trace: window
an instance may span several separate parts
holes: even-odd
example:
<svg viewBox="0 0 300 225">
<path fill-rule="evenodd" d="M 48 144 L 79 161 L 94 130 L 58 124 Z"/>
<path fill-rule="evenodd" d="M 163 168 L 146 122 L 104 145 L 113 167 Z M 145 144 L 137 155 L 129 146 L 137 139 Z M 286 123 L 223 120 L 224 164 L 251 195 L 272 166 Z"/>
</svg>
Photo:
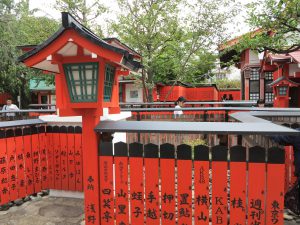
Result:
<svg viewBox="0 0 300 225">
<path fill-rule="evenodd" d="M 273 72 L 265 72 L 265 102 L 273 102 L 274 96 L 273 90 L 271 86 L 268 85 L 273 82 Z"/>
<path fill-rule="evenodd" d="M 260 80 L 259 71 L 260 70 L 253 69 L 255 70 L 251 70 L 250 74 L 249 91 L 249 99 L 252 100 L 258 100 L 260 97 L 260 93 L 259 95 L 260 89 L 260 83 L 259 78 Z"/>
<path fill-rule="evenodd" d="M 78 63 L 76 64 L 65 64 L 63 65 L 66 78 L 68 86 L 69 94 L 70 94 L 71 102 L 97 102 L 97 95 L 98 73 L 98 63 Z"/>
<path fill-rule="evenodd" d="M 288 87 L 286 86 L 282 86 L 278 87 L 279 89 L 279 96 L 286 96 L 287 94 Z"/>
<path fill-rule="evenodd" d="M 104 90 L 104 100 L 105 102 L 109 102 L 111 101 L 112 91 L 114 81 L 115 73 L 115 68 L 112 66 L 108 64 L 107 63 L 105 70 Z"/>
</svg>

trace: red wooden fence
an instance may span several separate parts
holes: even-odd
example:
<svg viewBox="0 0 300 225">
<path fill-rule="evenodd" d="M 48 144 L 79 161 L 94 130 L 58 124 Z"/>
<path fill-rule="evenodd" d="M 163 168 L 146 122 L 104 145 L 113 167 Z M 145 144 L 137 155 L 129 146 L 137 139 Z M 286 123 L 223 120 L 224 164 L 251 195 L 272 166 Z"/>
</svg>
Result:
<svg viewBox="0 0 300 225">
<path fill-rule="evenodd" d="M 212 223 L 213 225 L 218 224 L 259 224 L 271 225 L 276 224 L 283 225 L 284 191 L 284 178 L 285 168 L 284 164 L 285 154 L 284 150 L 277 148 L 266 150 L 260 147 L 247 148 L 239 146 L 234 146 L 229 150 L 223 146 L 215 146 L 210 149 L 205 146 L 196 146 L 193 151 L 189 145 L 178 145 L 176 152 L 174 146 L 170 144 L 164 144 L 160 146 L 152 144 L 143 145 L 138 143 L 129 144 L 129 149 L 125 143 L 118 143 L 113 147 L 111 143 L 101 143 L 99 153 L 101 182 L 100 187 L 101 196 L 100 213 L 101 224 L 145 224 L 149 225 L 156 224 L 189 224 L 202 225 Z M 250 159 L 245 159 L 248 154 Z M 266 152 L 268 159 L 266 163 Z"/>
<path fill-rule="evenodd" d="M 54 189 L 76 191 L 83 191 L 82 164 L 81 127 L 36 126 L 12 129 L 6 129 L 0 130 L 0 205 L 19 199 L 46 189 Z"/>
</svg>

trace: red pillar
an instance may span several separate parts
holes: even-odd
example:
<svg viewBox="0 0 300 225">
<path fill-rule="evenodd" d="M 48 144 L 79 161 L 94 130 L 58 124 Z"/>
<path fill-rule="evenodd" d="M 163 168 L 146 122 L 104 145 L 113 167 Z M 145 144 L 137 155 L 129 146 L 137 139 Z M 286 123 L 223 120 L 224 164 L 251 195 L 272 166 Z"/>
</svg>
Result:
<svg viewBox="0 0 300 225">
<path fill-rule="evenodd" d="M 96 157 L 98 154 L 98 138 L 96 133 L 94 130 L 95 126 L 99 123 L 99 117 L 94 114 L 91 109 L 83 110 L 82 117 L 82 123 L 83 131 L 82 129 L 83 161 L 83 179 L 84 189 L 85 211 L 85 221 L 86 225 L 100 225 L 100 212 L 99 207 L 100 203 L 99 201 L 100 197 L 99 192 L 99 173 L 98 157 Z"/>
</svg>

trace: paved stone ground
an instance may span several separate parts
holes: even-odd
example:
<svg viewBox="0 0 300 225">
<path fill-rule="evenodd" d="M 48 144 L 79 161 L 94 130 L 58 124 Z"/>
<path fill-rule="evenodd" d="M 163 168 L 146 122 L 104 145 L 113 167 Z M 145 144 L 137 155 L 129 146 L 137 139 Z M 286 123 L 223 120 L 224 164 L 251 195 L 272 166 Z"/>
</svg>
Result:
<svg viewBox="0 0 300 225">
<path fill-rule="evenodd" d="M 46 197 L 38 197 L 31 201 L 26 202 L 20 206 L 15 206 L 11 207 L 8 211 L 0 211 L 0 225 L 83 225 L 84 215 L 84 208 L 82 199 L 65 198 L 57 198 L 45 196 Z"/>
<path fill-rule="evenodd" d="M 11 207 L 8 211 L 0 211 L 0 225 L 84 225 L 84 208 L 82 199 L 66 198 L 57 198 L 46 196 L 44 197 L 37 197 L 30 201 L 26 202 L 20 206 L 15 206 Z M 300 222 L 297 223 L 294 219 L 291 221 L 285 221 L 284 225 L 295 225 L 300 224 Z"/>
</svg>

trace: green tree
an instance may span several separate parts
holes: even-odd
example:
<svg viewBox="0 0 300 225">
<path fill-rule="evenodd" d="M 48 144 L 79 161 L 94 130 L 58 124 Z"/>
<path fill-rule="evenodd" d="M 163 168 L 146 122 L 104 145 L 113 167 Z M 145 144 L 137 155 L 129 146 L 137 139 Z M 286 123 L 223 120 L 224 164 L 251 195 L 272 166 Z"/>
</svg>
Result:
<svg viewBox="0 0 300 225">
<path fill-rule="evenodd" d="M 142 54 L 144 69 L 142 73 L 142 79 L 146 92 L 148 101 L 153 101 L 152 92 L 155 82 L 167 80 L 173 80 L 173 86 L 177 81 L 194 80 L 189 75 L 199 76 L 200 66 L 199 59 L 207 62 L 207 59 L 211 59 L 217 44 L 223 37 L 226 22 L 230 14 L 220 7 L 232 2 L 231 0 L 220 1 L 202 0 L 195 0 L 192 5 L 187 3 L 191 1 L 177 0 L 118 0 L 119 6 L 122 12 L 118 19 L 118 22 L 113 24 L 112 28 L 116 32 L 120 39 L 134 48 Z M 210 57 L 204 60 L 206 54 Z M 200 71 L 205 73 L 206 71 Z"/>
<path fill-rule="evenodd" d="M 21 93 L 24 105 L 29 102 L 29 91 L 28 82 L 31 77 L 41 75 L 40 71 L 27 68 L 23 65 L 17 63 L 17 58 L 21 53 L 17 48 L 18 45 L 34 44 L 38 44 L 46 39 L 57 30 L 58 26 L 57 22 L 44 17 L 34 17 L 33 14 L 35 10 L 31 11 L 29 9 L 29 1 L 25 0 L 16 2 L 12 0 L 8 1 L 1 0 L 0 3 L 0 59 L 1 57 L 0 66 L 0 92 L 5 92 L 11 94 L 14 99 L 15 97 Z M 50 80 L 53 80 L 53 77 L 49 77 Z"/>
<path fill-rule="evenodd" d="M 56 9 L 60 11 L 65 11 L 70 13 L 81 23 L 85 26 L 94 30 L 99 36 L 103 36 L 103 32 L 101 28 L 101 26 L 97 25 L 96 21 L 103 13 L 107 12 L 108 9 L 98 0 L 86 1 L 88 0 L 56 0 L 56 4 L 54 5 L 55 9 Z"/>
<path fill-rule="evenodd" d="M 240 51 L 247 48 L 255 49 L 261 52 L 267 50 L 276 53 L 289 53 L 300 49 L 300 0 L 256 0 L 256 1 L 248 5 L 249 11 L 249 16 L 247 21 L 254 31 L 258 29 L 260 30 L 254 35 L 250 33 L 244 36 L 237 49 Z"/>
</svg>

